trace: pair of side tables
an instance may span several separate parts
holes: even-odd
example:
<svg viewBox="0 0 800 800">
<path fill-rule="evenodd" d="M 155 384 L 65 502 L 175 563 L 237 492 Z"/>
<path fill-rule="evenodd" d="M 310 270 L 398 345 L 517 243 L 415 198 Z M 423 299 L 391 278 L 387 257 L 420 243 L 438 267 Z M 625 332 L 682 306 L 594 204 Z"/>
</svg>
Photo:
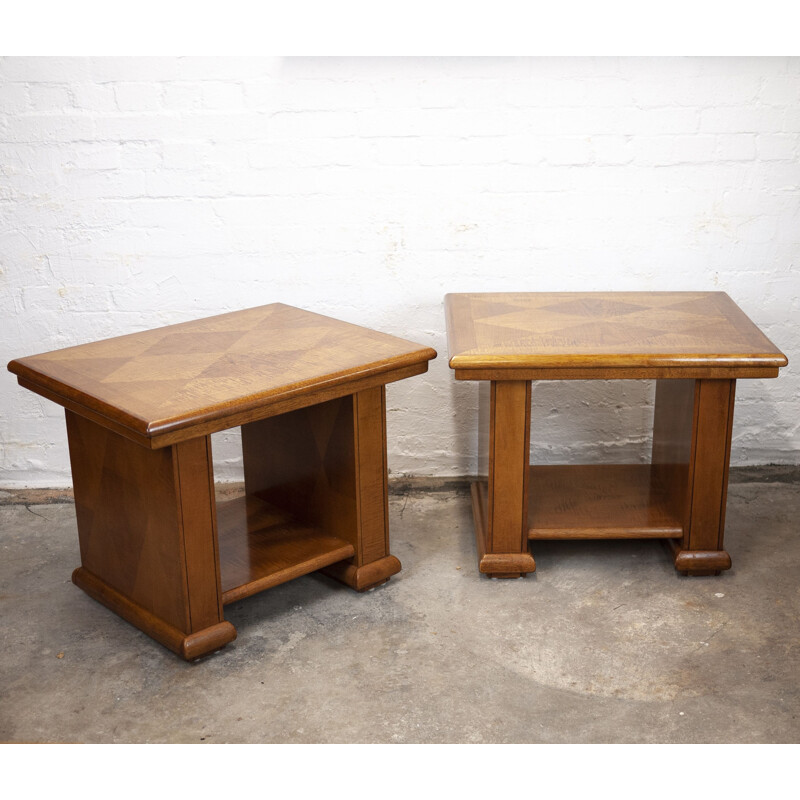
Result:
<svg viewBox="0 0 800 800">
<path fill-rule="evenodd" d="M 318 569 L 360 592 L 378 586 L 402 568 L 389 549 L 385 384 L 425 373 L 434 349 L 279 303 L 13 360 L 8 366 L 21 385 L 65 407 L 81 558 L 72 580 L 85 592 L 188 661 L 210 653 L 236 638 L 235 627 L 224 619 L 223 606 Z M 670 544 L 678 571 L 692 575 L 717 574 L 732 564 L 722 545 L 736 378 L 773 378 L 788 360 L 723 292 L 450 294 L 445 300 L 450 364 L 457 380 L 480 381 L 479 457 L 484 478 L 471 487 L 480 572 L 499 578 L 518 577 L 535 570 L 528 539 L 660 537 Z M 532 380 L 657 380 L 651 464 L 529 466 Z M 210 434 L 241 425 L 245 496 L 222 504 L 215 500 Z"/>
</svg>

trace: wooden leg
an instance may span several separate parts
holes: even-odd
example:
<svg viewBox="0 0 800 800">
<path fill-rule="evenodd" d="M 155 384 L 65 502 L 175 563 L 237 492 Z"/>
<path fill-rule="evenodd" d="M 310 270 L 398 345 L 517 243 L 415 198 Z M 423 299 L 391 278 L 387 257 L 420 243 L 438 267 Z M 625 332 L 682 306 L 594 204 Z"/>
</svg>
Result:
<svg viewBox="0 0 800 800">
<path fill-rule="evenodd" d="M 683 538 L 669 541 L 677 570 L 690 575 L 712 575 L 731 567 L 730 555 L 723 549 L 725 513 L 735 392 L 735 380 L 704 379 L 681 381 L 662 380 L 657 383 L 653 449 L 654 479 L 660 476 L 667 486 L 676 504 L 678 515 L 683 521 Z"/>
<path fill-rule="evenodd" d="M 488 427 L 488 438 L 483 432 L 478 439 L 487 442 L 488 486 L 480 482 L 472 486 L 472 497 L 480 571 L 496 578 L 515 578 L 535 570 L 535 562 L 528 550 L 528 491 L 530 428 L 530 381 L 492 381 L 489 387 L 488 408 L 482 408 L 480 424 L 484 430 Z"/>
<path fill-rule="evenodd" d="M 246 492 L 255 495 L 352 544 L 355 551 L 353 558 L 325 567 L 324 572 L 359 591 L 364 591 L 384 582 L 401 569 L 400 561 L 389 553 L 385 405 L 385 388 L 381 386 L 242 426 L 243 452 Z"/>
<path fill-rule="evenodd" d="M 84 418 L 66 410 L 67 427 L 73 478 L 82 566 L 73 573 L 74 584 L 186 660 L 192 660 L 222 647 L 236 637 L 235 627 L 223 620 L 210 444 L 207 436 L 157 450 L 148 450 Z"/>
</svg>

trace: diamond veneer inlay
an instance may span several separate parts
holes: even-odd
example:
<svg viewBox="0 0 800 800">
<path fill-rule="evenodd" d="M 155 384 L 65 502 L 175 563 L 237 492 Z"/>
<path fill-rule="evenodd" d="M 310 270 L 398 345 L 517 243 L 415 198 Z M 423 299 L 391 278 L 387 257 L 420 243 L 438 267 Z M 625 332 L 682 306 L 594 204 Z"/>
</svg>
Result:
<svg viewBox="0 0 800 800">
<path fill-rule="evenodd" d="M 447 296 L 448 336 L 452 368 L 485 367 L 491 359 L 514 356 L 515 366 L 572 366 L 581 355 L 600 359 L 617 357 L 628 359 L 627 366 L 650 366 L 654 357 L 682 357 L 695 355 L 724 365 L 729 358 L 783 356 L 726 294 L 719 292 L 627 292 L 623 293 L 514 293 L 452 294 Z"/>
<path fill-rule="evenodd" d="M 267 399 L 285 392 L 376 374 L 425 361 L 435 356 L 434 350 L 396 337 L 281 304 L 274 304 L 50 352 L 11 362 L 12 371 L 59 393 L 78 392 L 84 404 L 112 407 L 140 421 L 143 431 L 151 422 L 178 421 L 225 405 L 227 411 L 243 402 L 262 397 Z"/>
</svg>

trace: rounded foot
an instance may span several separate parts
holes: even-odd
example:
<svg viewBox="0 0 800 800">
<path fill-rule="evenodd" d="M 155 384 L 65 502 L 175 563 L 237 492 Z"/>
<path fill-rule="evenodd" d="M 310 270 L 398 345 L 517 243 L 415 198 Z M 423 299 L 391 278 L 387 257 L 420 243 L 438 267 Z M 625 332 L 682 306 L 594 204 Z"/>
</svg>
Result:
<svg viewBox="0 0 800 800">
<path fill-rule="evenodd" d="M 523 553 L 506 553 L 502 554 L 492 553 L 486 553 L 479 559 L 479 568 L 480 572 L 496 578 L 518 578 L 525 574 L 534 572 L 536 568 L 535 561 L 529 552 Z"/>
<path fill-rule="evenodd" d="M 680 573 L 697 576 L 719 575 L 721 571 L 731 569 L 731 557 L 725 550 L 715 551 L 705 551 L 677 550 L 674 554 L 674 566 Z"/>
<path fill-rule="evenodd" d="M 401 562 L 394 556 L 390 555 L 359 567 L 347 561 L 338 562 L 322 569 L 323 573 L 343 583 L 360 592 L 366 591 L 384 583 L 393 575 L 397 574 L 401 569 Z"/>
</svg>

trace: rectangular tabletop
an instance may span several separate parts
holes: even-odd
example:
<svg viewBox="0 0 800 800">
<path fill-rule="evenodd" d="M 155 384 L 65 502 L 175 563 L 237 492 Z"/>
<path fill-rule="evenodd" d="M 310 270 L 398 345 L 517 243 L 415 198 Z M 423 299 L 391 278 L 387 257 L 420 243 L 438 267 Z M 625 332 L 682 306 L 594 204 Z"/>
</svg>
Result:
<svg viewBox="0 0 800 800">
<path fill-rule="evenodd" d="M 693 377 L 698 378 L 775 377 L 788 360 L 724 292 L 577 292 L 507 293 L 448 294 L 445 299 L 450 364 L 459 379 L 615 378 Z"/>
<path fill-rule="evenodd" d="M 326 400 L 325 393 L 350 387 L 358 389 L 424 372 L 435 350 L 399 338 L 279 303 L 268 305 L 85 344 L 12 361 L 8 366 L 22 385 L 151 448 L 237 425 L 268 409 L 285 410 L 293 403 L 303 406 L 312 394 Z"/>
</svg>

